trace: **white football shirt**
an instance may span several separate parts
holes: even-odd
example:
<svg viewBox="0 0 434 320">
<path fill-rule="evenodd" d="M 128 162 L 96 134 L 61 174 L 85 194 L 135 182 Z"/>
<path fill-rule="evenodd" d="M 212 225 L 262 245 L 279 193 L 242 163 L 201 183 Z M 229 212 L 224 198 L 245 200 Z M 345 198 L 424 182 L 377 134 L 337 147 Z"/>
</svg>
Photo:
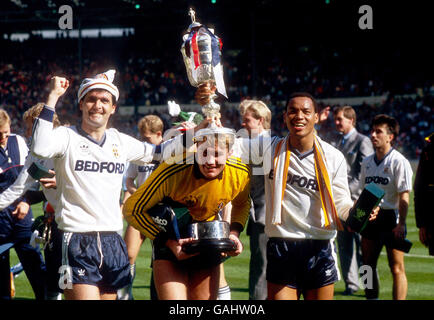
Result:
<svg viewBox="0 0 434 320">
<path fill-rule="evenodd" d="M 158 166 L 160 164 L 157 162 L 151 162 L 151 163 L 143 165 L 137 165 L 131 162 L 127 170 L 126 177 L 128 178 L 137 179 L 136 182 L 136 186 L 138 187 L 142 185 L 145 181 L 152 173 Z"/>
<path fill-rule="evenodd" d="M 249 153 L 249 160 L 256 164 L 264 160 L 265 183 L 266 217 L 265 231 L 268 237 L 327 240 L 332 239 L 336 236 L 336 229 L 324 229 L 323 211 L 321 203 L 320 194 L 316 181 L 314 165 L 314 157 L 313 150 L 304 154 L 300 154 L 296 151 L 291 152 L 290 163 L 287 183 L 282 203 L 282 223 L 278 225 L 272 225 L 272 192 L 274 181 L 274 172 L 269 170 L 267 163 L 271 162 L 277 145 L 282 138 L 265 136 L 258 139 L 236 139 L 235 154 L 242 154 Z M 332 193 L 338 215 L 341 219 L 345 221 L 353 204 L 348 185 L 346 160 L 341 152 L 329 144 L 317 138 L 324 152 L 326 165 L 329 177 L 331 181 Z"/>
<path fill-rule="evenodd" d="M 60 193 L 56 213 L 56 220 L 60 229 L 69 232 L 120 231 L 123 227 L 123 218 L 120 210 L 119 201 L 122 185 L 122 181 L 126 166 L 126 162 L 135 162 L 140 165 L 151 162 L 155 154 L 157 158 L 160 153 L 156 154 L 156 148 L 160 149 L 167 145 L 172 144 L 170 140 L 158 146 L 142 142 L 113 128 L 107 129 L 102 141 L 98 143 L 82 131 L 81 127 L 60 127 L 53 129 L 52 120 L 53 110 L 46 106 L 34 124 L 31 150 L 36 156 L 53 159 L 57 180 L 57 187 Z"/>
<path fill-rule="evenodd" d="M 365 158 L 362 163 L 361 170 L 361 187 L 363 188 L 370 183 L 374 183 L 379 187 L 384 190 L 385 194 L 379 206 L 383 209 L 389 209 L 396 210 L 398 218 L 399 200 L 399 193 L 412 190 L 412 178 L 413 172 L 409 161 L 400 153 L 396 149 L 392 148 L 384 158 L 379 162 L 376 158 L 375 153 Z"/>
</svg>

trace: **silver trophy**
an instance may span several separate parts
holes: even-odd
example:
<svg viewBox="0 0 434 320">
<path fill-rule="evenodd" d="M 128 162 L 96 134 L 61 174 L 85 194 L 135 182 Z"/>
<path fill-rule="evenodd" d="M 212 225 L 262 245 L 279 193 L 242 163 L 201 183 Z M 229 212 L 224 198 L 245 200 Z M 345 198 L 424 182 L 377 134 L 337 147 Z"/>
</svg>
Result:
<svg viewBox="0 0 434 320">
<path fill-rule="evenodd" d="M 194 9 L 190 9 L 189 14 L 192 21 L 188 29 L 188 33 L 183 36 L 183 43 L 181 49 L 189 80 L 192 86 L 197 87 L 202 84 L 208 82 L 215 85 L 218 92 L 227 98 L 226 90 L 223 79 L 223 69 L 221 63 L 221 42 L 212 29 L 210 29 L 196 21 Z M 210 103 L 202 107 L 202 111 L 205 116 L 214 119 L 220 119 L 220 106 L 213 100 L 218 96 L 215 94 L 210 97 Z M 209 127 L 214 129 L 218 127 L 213 121 Z"/>
</svg>

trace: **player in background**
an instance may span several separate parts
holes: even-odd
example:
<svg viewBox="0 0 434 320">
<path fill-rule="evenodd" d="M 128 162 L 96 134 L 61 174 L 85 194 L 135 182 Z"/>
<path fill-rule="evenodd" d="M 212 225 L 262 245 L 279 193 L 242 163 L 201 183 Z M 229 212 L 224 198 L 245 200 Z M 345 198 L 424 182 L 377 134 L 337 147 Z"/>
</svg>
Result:
<svg viewBox="0 0 434 320">
<path fill-rule="evenodd" d="M 22 195 L 12 203 L 10 201 L 0 212 L 0 244 L 12 243 L 32 287 L 36 299 L 41 300 L 45 299 L 46 295 L 46 267 L 40 250 L 31 246 L 29 242 L 32 234 L 31 229 L 33 218 L 32 212 Z M 11 133 L 10 129 L 11 121 L 6 111 L 0 108 L 0 192 L 7 190 L 16 180 L 24 166 L 26 158 L 28 154 L 28 148 L 23 137 Z M 11 284 L 10 259 L 9 250 L 7 250 L 0 255 L 0 299 L 11 299 Z"/>
<path fill-rule="evenodd" d="M 141 166 L 131 163 L 126 172 L 126 191 L 124 194 L 123 203 L 136 191 L 138 187 L 142 185 L 151 174 L 158 166 L 160 162 L 154 161 L 152 162 Z M 162 143 L 163 139 L 164 125 L 162 120 L 157 115 L 147 115 L 140 119 L 137 126 L 141 137 L 145 141 L 151 144 L 158 145 Z M 124 237 L 126 243 L 133 281 L 136 273 L 136 264 L 135 262 L 145 238 L 138 230 L 129 225 L 128 224 Z M 118 299 L 123 300 L 133 300 L 132 287 L 132 283 L 118 293 Z M 154 290 L 155 290 L 152 277 L 151 278 L 151 299 L 156 298 Z"/>
<path fill-rule="evenodd" d="M 249 237 L 250 245 L 249 280 L 249 300 L 267 300 L 266 264 L 267 266 L 266 249 L 268 238 L 264 231 L 266 210 L 265 205 L 265 195 L 264 174 L 253 174 L 251 177 L 251 191 L 252 205 L 246 232 Z M 271 124 L 271 112 L 267 106 L 262 101 L 254 100 L 245 100 L 240 103 L 239 109 L 242 119 L 242 127 L 247 130 L 250 138 L 256 138 L 264 134 L 266 130 L 270 130 Z M 262 168 L 263 164 L 258 165 L 252 165 L 258 169 Z"/>
<path fill-rule="evenodd" d="M 379 281 L 377 271 L 377 263 L 382 247 L 386 246 L 388 260 L 393 279 L 393 299 L 398 300 L 405 299 L 407 294 L 407 281 L 404 263 L 404 252 L 396 248 L 398 243 L 402 242 L 406 235 L 406 220 L 409 203 L 409 195 L 412 185 L 412 171 L 409 161 L 392 146 L 399 133 L 399 125 L 396 119 L 383 113 L 374 117 L 371 124 L 371 139 L 375 153 L 365 158 L 362 163 L 361 176 L 361 188 L 372 182 L 385 191 L 385 195 L 380 204 L 380 209 L 377 219 L 368 223 L 367 227 L 362 232 L 362 253 L 363 263 L 371 267 L 373 276 L 373 286 L 365 288 L 366 299 L 379 299 Z"/>
<path fill-rule="evenodd" d="M 21 214 L 27 214 L 31 205 L 43 201 L 44 212 L 47 216 L 46 219 L 52 221 L 51 225 L 46 227 L 51 228 L 51 239 L 57 236 L 57 227 L 54 221 L 54 209 L 59 199 L 57 198 L 56 181 L 55 177 L 51 178 L 47 177 L 36 180 L 29 175 L 28 170 L 33 163 L 37 163 L 48 169 L 50 173 L 54 174 L 56 173 L 50 169 L 54 167 L 51 159 L 42 159 L 34 157 L 32 154 L 28 154 L 23 168 L 14 183 L 7 189 L 0 194 L 0 210 L 3 210 L 20 198 L 24 196 L 28 203 L 28 206 L 23 205 L 21 208 Z M 58 285 L 59 275 L 58 270 L 60 266 L 59 261 L 59 250 L 54 241 L 50 241 L 45 247 L 44 252 L 44 256 L 47 273 L 47 287 L 46 300 L 59 300 L 61 291 Z M 23 119 L 25 130 L 25 138 L 31 139 L 33 124 L 36 118 L 44 107 L 44 103 L 38 103 L 26 111 L 23 115 Z M 57 115 L 53 116 L 53 126 L 56 127 L 60 125 Z M 42 185 L 42 191 L 38 190 Z M 32 235 L 31 244 L 34 238 Z"/>
</svg>

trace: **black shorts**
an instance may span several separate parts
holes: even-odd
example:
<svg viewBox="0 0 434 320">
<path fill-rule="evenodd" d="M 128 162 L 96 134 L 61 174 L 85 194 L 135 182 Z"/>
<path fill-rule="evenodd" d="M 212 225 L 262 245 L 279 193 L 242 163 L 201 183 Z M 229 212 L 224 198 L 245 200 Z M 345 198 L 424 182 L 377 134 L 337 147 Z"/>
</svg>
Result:
<svg viewBox="0 0 434 320">
<path fill-rule="evenodd" d="M 396 227 L 397 223 L 397 215 L 395 210 L 388 210 L 380 209 L 376 220 L 369 221 L 365 229 L 361 233 L 362 236 L 370 240 L 383 240 L 389 238 L 392 232 L 392 230 Z"/>
<path fill-rule="evenodd" d="M 336 258 L 336 250 L 332 240 L 293 239 L 279 238 L 270 238 L 267 244 L 267 263 L 266 280 L 272 283 L 282 284 L 294 289 L 303 290 L 317 289 L 333 283 L 339 280 Z"/>
<path fill-rule="evenodd" d="M 45 248 L 44 252 L 44 256 L 46 265 L 47 273 L 47 289 L 52 292 L 58 292 L 63 293 L 63 290 L 59 288 L 59 283 L 60 275 L 58 271 L 62 264 L 62 236 L 61 231 L 57 228 L 57 224 L 54 220 L 51 223 L 51 240 Z"/>
<path fill-rule="evenodd" d="M 124 287 L 132 281 L 131 277 L 129 260 L 125 243 L 121 236 L 115 232 L 100 232 L 78 233 L 62 232 L 62 264 L 59 270 L 60 276 L 59 285 L 61 289 L 71 289 L 73 284 L 85 284 L 97 286 L 102 293 L 114 292 L 119 289 Z"/>
<path fill-rule="evenodd" d="M 221 256 L 220 252 L 203 252 L 196 256 L 183 260 L 178 260 L 171 250 L 165 244 L 168 238 L 163 235 L 161 235 L 154 239 L 153 243 L 152 260 L 168 260 L 174 262 L 178 268 L 182 269 L 191 270 L 195 270 L 206 269 L 211 268 L 217 266 L 226 260 L 227 258 Z M 182 238 L 182 232 L 181 235 Z"/>
</svg>

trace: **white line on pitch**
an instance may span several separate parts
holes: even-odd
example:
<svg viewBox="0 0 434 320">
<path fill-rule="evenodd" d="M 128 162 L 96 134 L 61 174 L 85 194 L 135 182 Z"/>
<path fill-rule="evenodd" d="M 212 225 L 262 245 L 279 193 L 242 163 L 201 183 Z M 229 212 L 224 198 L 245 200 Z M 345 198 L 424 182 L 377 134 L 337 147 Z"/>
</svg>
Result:
<svg viewBox="0 0 434 320">
<path fill-rule="evenodd" d="M 407 257 L 423 258 L 434 259 L 434 256 L 424 255 L 408 254 L 405 253 L 404 256 Z M 383 252 L 381 252 L 381 255 L 387 255 L 387 253 Z"/>
</svg>

